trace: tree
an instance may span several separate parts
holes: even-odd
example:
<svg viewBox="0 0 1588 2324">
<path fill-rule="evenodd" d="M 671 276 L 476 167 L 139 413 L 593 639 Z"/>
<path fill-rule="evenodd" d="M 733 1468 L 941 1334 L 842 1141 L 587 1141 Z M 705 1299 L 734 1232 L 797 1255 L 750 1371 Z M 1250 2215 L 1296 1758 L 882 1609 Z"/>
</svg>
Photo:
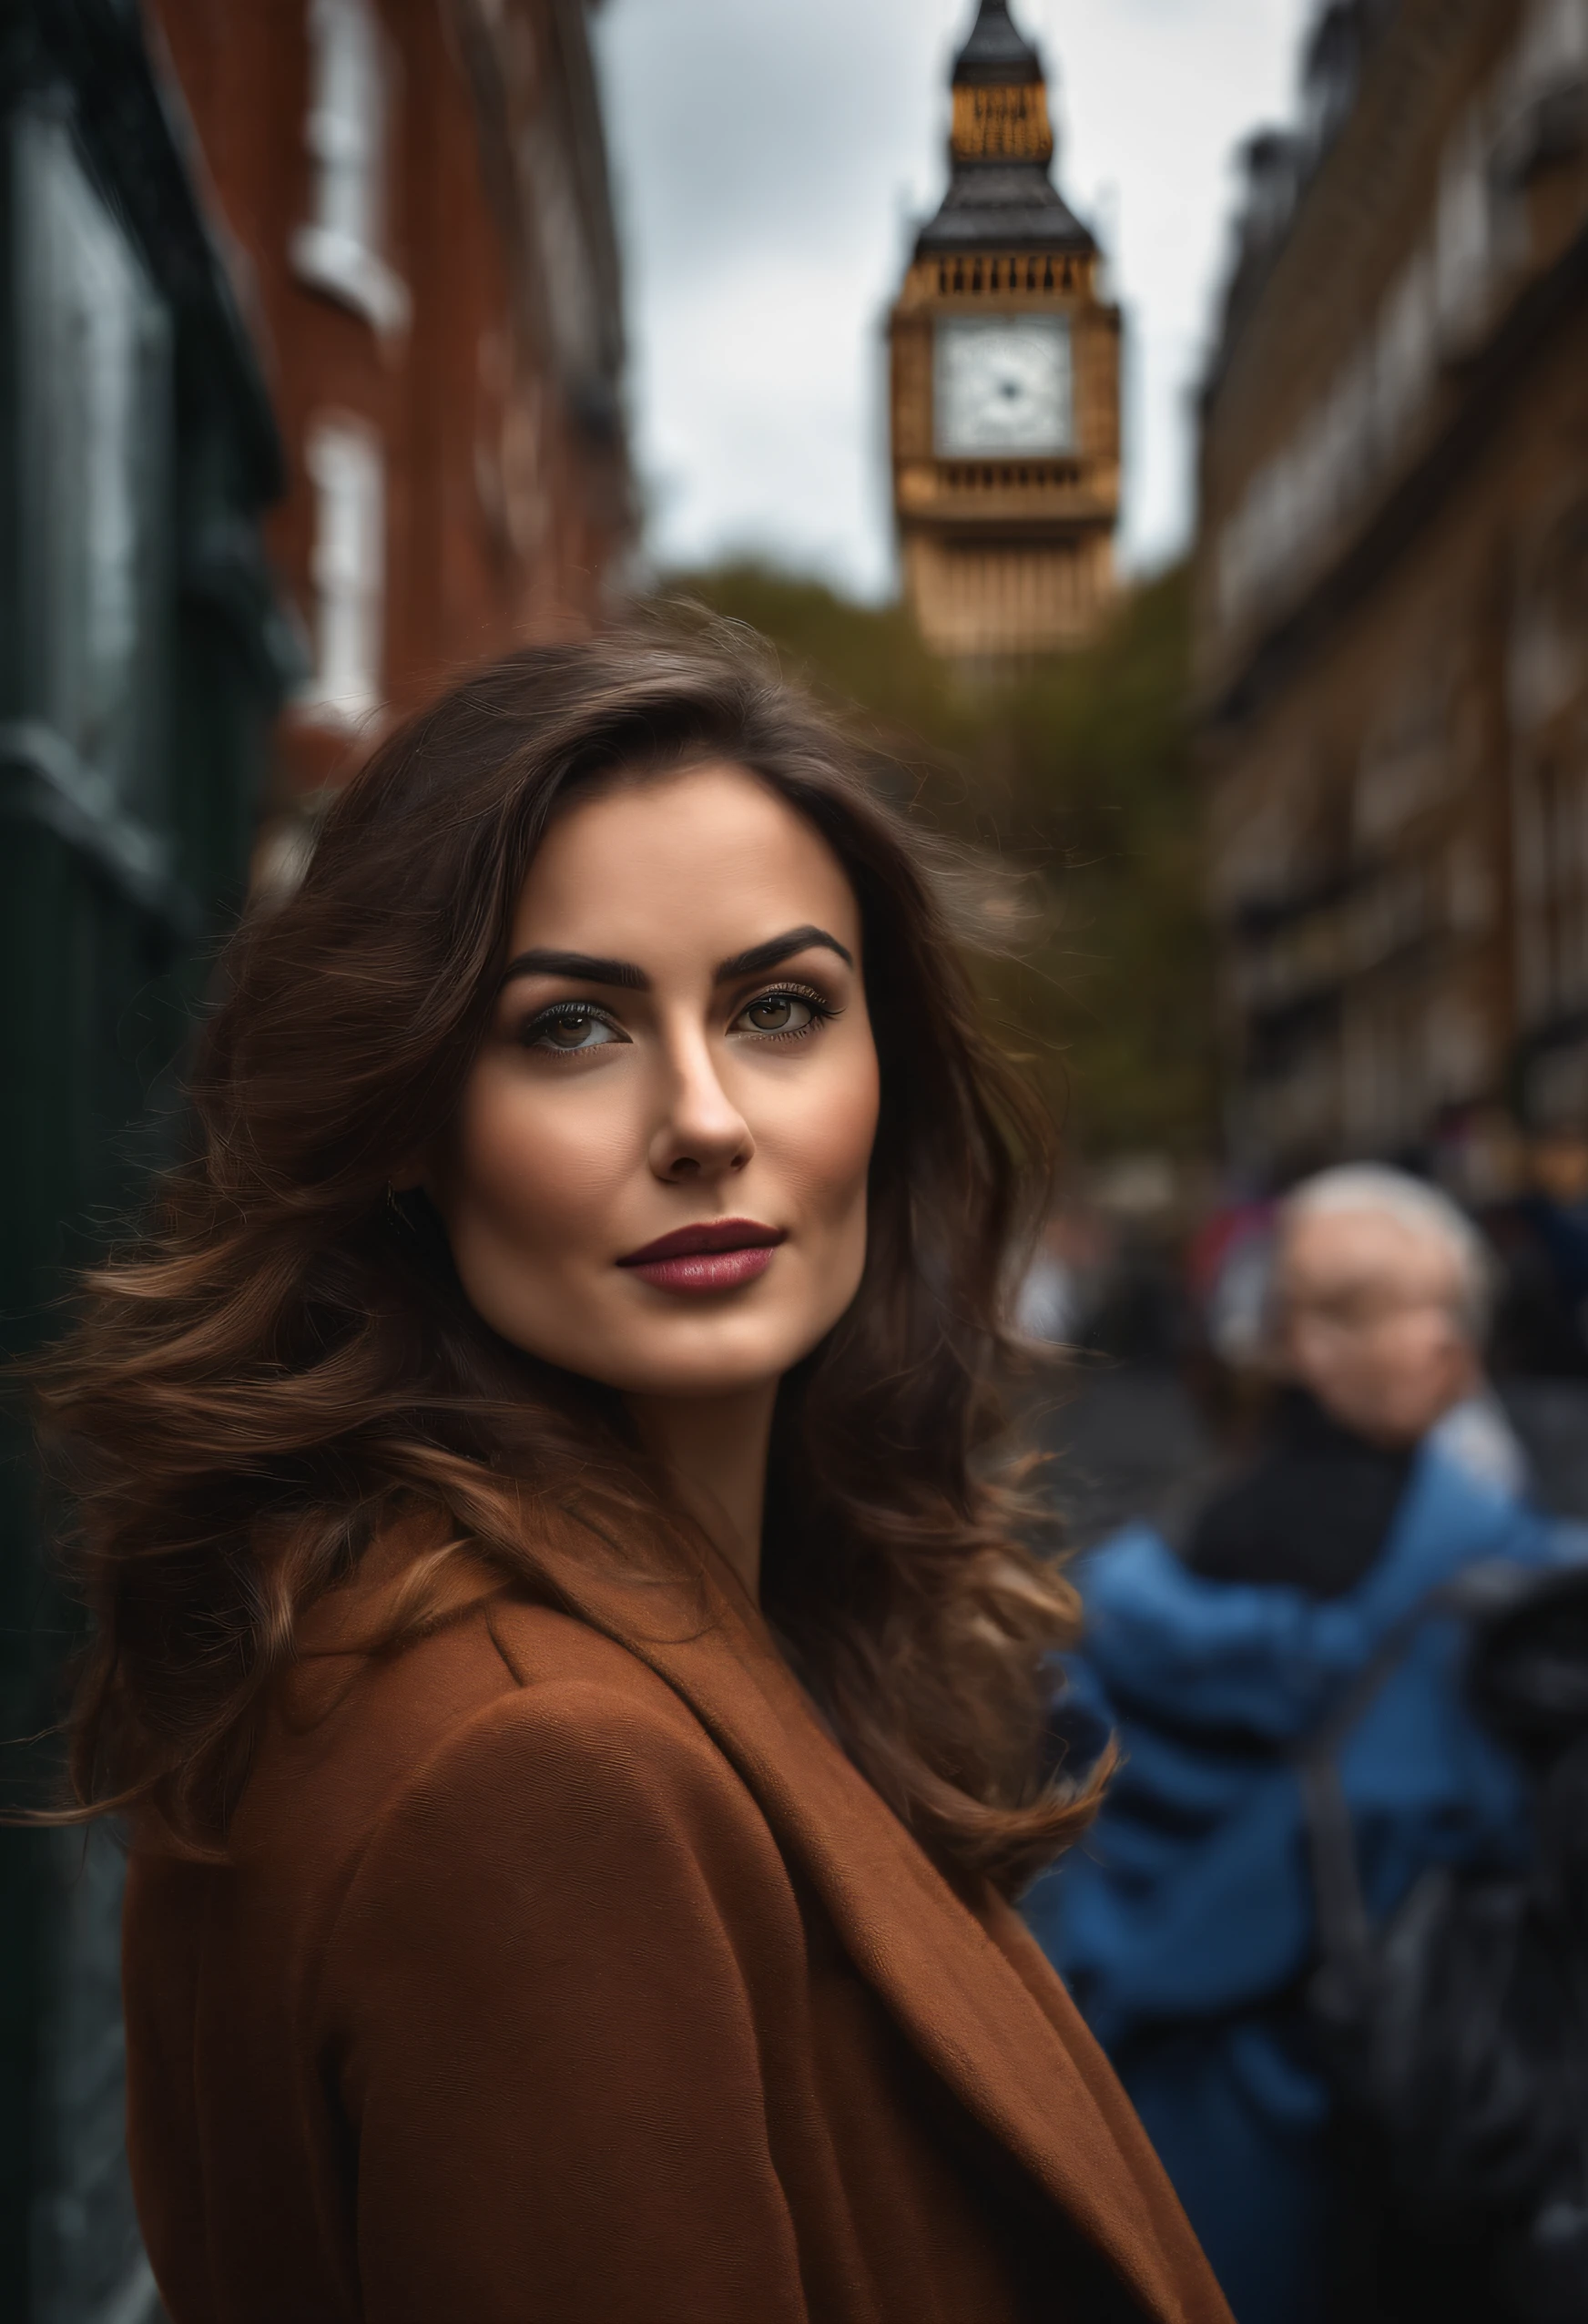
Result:
<svg viewBox="0 0 1588 2324">
<path fill-rule="evenodd" d="M 1190 736 L 1188 576 L 1178 567 L 1125 595 L 1111 627 L 1087 650 L 1001 678 L 965 676 L 926 653 L 904 607 L 856 605 L 819 583 L 747 563 L 677 576 L 667 594 L 687 596 L 764 634 L 789 669 L 844 712 L 862 739 L 891 757 L 938 825 L 1002 862 L 1037 905 L 1017 959 L 983 963 L 980 973 L 1012 1043 L 1034 1054 L 1075 1146 L 1093 1158 L 1147 1147 L 1194 1157 L 1209 1153 L 1215 1140 L 1213 1013 L 1209 944 L 1202 902 L 1200 822 Z"/>
</svg>

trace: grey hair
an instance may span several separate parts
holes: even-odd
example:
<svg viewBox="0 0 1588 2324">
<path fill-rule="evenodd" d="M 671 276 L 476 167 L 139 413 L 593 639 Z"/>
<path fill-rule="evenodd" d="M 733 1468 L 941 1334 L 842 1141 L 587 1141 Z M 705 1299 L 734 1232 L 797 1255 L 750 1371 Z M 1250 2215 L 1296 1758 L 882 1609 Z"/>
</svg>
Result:
<svg viewBox="0 0 1588 2324">
<path fill-rule="evenodd" d="M 1302 1182 L 1288 1195 L 1278 1212 L 1278 1233 L 1300 1218 L 1373 1212 L 1392 1218 L 1409 1231 L 1442 1246 L 1455 1261 L 1459 1281 L 1454 1313 L 1471 1340 L 1481 1341 L 1488 1330 L 1497 1289 L 1496 1269 L 1487 1243 L 1470 1218 L 1445 1193 L 1408 1173 L 1383 1164 L 1364 1163 L 1333 1167 Z"/>
</svg>

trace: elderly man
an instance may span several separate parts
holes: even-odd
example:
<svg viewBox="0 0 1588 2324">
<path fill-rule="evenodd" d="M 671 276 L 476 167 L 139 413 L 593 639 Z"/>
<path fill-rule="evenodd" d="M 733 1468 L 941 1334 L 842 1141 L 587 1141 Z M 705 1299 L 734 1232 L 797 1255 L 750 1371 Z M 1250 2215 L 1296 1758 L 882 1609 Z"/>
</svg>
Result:
<svg viewBox="0 0 1588 2324">
<path fill-rule="evenodd" d="M 1124 1763 L 1090 1840 L 1033 1892 L 1027 1913 L 1121 2073 L 1225 2287 L 1238 2324 L 1307 2324 L 1359 2309 L 1338 2269 L 1349 2240 L 1330 2098 L 1303 1998 L 1317 1944 L 1298 1755 L 1376 1649 L 1439 1585 L 1471 1561 L 1552 1562 L 1564 1544 L 1520 1497 L 1504 1426 L 1484 1410 L 1479 1347 L 1489 1287 L 1485 1251 L 1468 1221 L 1437 1192 L 1391 1170 L 1362 1167 L 1328 1172 L 1296 1191 L 1279 1213 L 1272 1286 L 1272 1361 L 1284 1383 L 1271 1450 L 1200 1510 L 1179 1542 L 1137 1525 L 1103 1546 L 1079 1570 L 1088 1621 L 1066 1716 L 1081 1729 L 1090 1716 L 1117 1729 Z M 1387 1914 L 1430 1864 L 1514 1861 L 1525 1844 L 1525 1803 L 1519 1774 L 1463 1707 L 1459 1626 L 1433 1617 L 1420 1626 L 1342 1748 L 1340 1767 L 1370 1908 Z"/>
</svg>

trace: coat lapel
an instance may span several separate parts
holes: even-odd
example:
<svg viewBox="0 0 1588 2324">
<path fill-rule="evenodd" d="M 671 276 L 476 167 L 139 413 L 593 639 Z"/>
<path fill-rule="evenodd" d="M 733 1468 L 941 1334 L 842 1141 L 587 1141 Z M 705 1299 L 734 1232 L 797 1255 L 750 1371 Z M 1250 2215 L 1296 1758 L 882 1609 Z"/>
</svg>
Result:
<svg viewBox="0 0 1588 2324">
<path fill-rule="evenodd" d="M 687 1703 L 756 1798 L 784 1852 L 811 1880 L 848 1953 L 923 2057 L 969 2111 L 1018 2161 L 1109 2265 L 1146 2315 L 1166 2324 L 1227 2324 L 1227 2312 L 1194 2237 L 1131 2110 L 1058 1983 L 1039 1962 L 1029 1984 L 824 1729 L 736 1578 L 707 1574 L 699 1587 L 635 1583 L 605 1533 L 574 1512 L 564 1538 L 534 1546 L 573 1610 L 645 1662 Z"/>
</svg>

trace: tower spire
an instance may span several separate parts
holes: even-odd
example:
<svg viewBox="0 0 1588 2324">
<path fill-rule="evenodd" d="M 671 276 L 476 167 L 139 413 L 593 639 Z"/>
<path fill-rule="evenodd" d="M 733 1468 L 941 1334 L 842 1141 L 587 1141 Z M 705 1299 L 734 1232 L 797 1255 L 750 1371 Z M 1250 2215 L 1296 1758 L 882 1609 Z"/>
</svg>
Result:
<svg viewBox="0 0 1588 2324">
<path fill-rule="evenodd" d="M 1014 247 L 1083 253 L 1094 251 L 1093 237 L 1064 203 L 1049 175 L 1054 150 L 1042 56 L 1011 17 L 1007 0 L 980 0 L 977 16 L 953 66 L 950 188 L 939 214 L 921 231 L 917 254 L 982 247 Z"/>
<path fill-rule="evenodd" d="M 1005 0 L 982 0 L 976 22 L 955 63 L 955 87 L 981 78 L 1009 82 L 1040 82 L 1043 76 L 1039 55 L 1033 45 L 1026 40 L 1013 22 Z"/>
</svg>

